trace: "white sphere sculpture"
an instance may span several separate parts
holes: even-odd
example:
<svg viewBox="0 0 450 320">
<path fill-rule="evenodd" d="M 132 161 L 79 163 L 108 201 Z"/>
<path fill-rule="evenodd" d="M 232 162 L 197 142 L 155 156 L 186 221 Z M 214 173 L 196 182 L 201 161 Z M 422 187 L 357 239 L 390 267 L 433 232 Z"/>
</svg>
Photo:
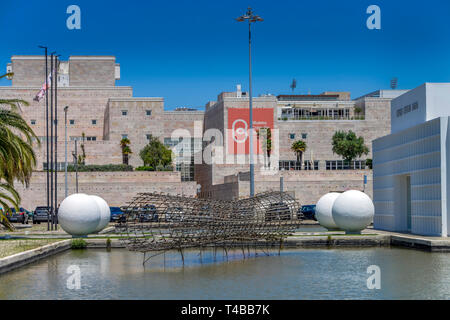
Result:
<svg viewBox="0 0 450 320">
<path fill-rule="evenodd" d="M 332 216 L 337 226 L 341 229 L 349 233 L 358 233 L 369 225 L 373 221 L 374 213 L 374 206 L 372 201 L 365 193 L 355 190 L 350 190 L 341 194 L 335 201 L 332 208 Z"/>
<path fill-rule="evenodd" d="M 94 233 L 100 232 L 102 230 L 109 224 L 111 215 L 110 209 L 106 201 L 102 198 L 94 195 L 90 195 L 96 202 L 100 209 L 100 220 Z"/>
<path fill-rule="evenodd" d="M 318 221 L 320 225 L 330 230 L 337 230 L 340 228 L 336 224 L 333 218 L 332 213 L 332 208 L 335 201 L 341 194 L 340 193 L 332 192 L 333 193 L 328 193 L 321 197 L 317 203 L 315 211 L 315 216 Z"/>
<path fill-rule="evenodd" d="M 58 212 L 58 220 L 63 230 L 72 235 L 79 236 L 83 236 L 94 232 L 99 224 L 100 220 L 100 208 L 94 198 L 85 194 L 74 194 L 69 196 L 61 202 Z"/>
</svg>

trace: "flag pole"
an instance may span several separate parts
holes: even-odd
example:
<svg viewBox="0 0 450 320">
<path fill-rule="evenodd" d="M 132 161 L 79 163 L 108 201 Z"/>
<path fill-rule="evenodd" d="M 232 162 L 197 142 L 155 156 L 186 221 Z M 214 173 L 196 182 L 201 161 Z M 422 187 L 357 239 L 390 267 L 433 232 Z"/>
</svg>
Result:
<svg viewBox="0 0 450 320">
<path fill-rule="evenodd" d="M 47 167 L 46 184 L 47 190 L 46 194 L 47 204 L 47 231 L 51 230 L 50 229 L 49 222 L 49 214 L 50 214 L 49 210 L 50 206 L 49 195 L 49 146 L 48 141 L 49 143 L 48 112 L 48 77 L 48 48 L 45 46 L 38 46 L 39 48 L 43 48 L 45 51 L 45 77 L 44 81 L 45 85 L 46 117 L 46 157 L 47 163 L 46 161 Z"/>
<path fill-rule="evenodd" d="M 53 128 L 54 124 L 53 111 L 53 100 L 54 75 L 53 71 L 54 65 L 53 63 L 54 59 L 54 52 L 52 52 L 51 55 L 51 69 L 50 71 L 52 75 L 51 79 L 50 92 L 51 99 L 50 102 L 50 143 L 51 141 L 50 148 L 50 169 L 51 167 L 50 176 L 50 201 L 51 211 L 50 209 L 51 217 L 51 231 L 53 231 L 53 217 L 54 213 L 53 192 L 54 172 L 53 151 L 54 137 Z"/>
<path fill-rule="evenodd" d="M 57 184 L 58 178 L 57 180 L 58 168 L 57 148 L 58 138 L 57 130 L 58 126 L 57 105 L 57 101 L 58 71 L 58 67 L 59 63 L 58 60 L 58 56 L 59 55 L 55 56 L 55 76 L 54 80 L 55 84 L 55 122 L 56 120 L 55 127 L 55 162 L 56 166 L 55 175 L 55 215 L 54 220 L 55 230 L 57 230 L 57 210 L 58 206 L 57 195 L 57 190 L 58 186 Z"/>
</svg>

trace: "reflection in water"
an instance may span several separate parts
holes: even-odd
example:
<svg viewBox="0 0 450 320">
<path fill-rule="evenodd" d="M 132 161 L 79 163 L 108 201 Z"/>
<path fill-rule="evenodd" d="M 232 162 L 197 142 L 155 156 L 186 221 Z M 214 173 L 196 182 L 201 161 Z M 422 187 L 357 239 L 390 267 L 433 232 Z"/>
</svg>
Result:
<svg viewBox="0 0 450 320">
<path fill-rule="evenodd" d="M 250 258 L 243 259 L 241 250 L 228 251 L 228 260 L 220 249 L 215 255 L 213 250 L 203 251 L 201 256 L 195 251 L 186 251 L 185 256 L 185 267 L 182 266 L 180 256 L 176 251 L 153 257 L 144 267 L 142 254 L 131 252 L 124 249 L 115 249 L 109 252 L 98 249 L 68 251 L 0 276 L 0 299 L 7 299 L 450 299 L 450 254 L 432 253 L 404 249 L 382 248 L 366 248 L 361 249 L 317 249 L 283 250 L 279 256 L 274 252 L 269 256 L 252 251 Z M 369 290 L 366 285 L 367 269 L 371 265 L 378 265 L 381 269 L 381 290 Z M 81 290 L 70 290 L 65 286 L 69 276 L 66 272 L 69 265 L 79 265 L 81 272 Z"/>
</svg>

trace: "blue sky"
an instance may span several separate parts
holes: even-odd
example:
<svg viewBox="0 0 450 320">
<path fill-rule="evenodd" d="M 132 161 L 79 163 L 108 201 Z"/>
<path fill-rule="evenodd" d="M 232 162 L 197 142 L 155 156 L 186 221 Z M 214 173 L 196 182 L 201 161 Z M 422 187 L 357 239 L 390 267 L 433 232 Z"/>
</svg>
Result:
<svg viewBox="0 0 450 320">
<path fill-rule="evenodd" d="M 286 94 L 290 92 L 289 86 L 293 78 L 297 79 L 296 94 L 319 93 L 326 91 L 351 91 L 353 98 L 378 89 L 388 89 L 391 77 L 399 77 L 399 89 L 413 88 L 424 82 L 450 82 L 450 0 L 411 1 L 383 0 L 258 1 L 207 1 L 203 0 L 167 1 L 92 1 L 2 0 L 0 4 L 0 27 L 2 38 L 0 46 L 0 68 L 5 68 L 12 54 L 40 54 L 39 44 L 47 45 L 62 54 L 64 60 L 70 55 L 115 55 L 121 66 L 121 79 L 116 85 L 133 85 L 135 97 L 158 96 L 165 98 L 167 110 L 179 106 L 202 108 L 207 101 L 214 100 L 220 91 L 233 91 L 236 84 L 241 83 L 245 91 L 248 87 L 248 65 L 247 26 L 234 20 L 250 6 L 266 20 L 253 26 L 253 77 L 254 93 Z M 66 25 L 66 9 L 71 3 L 81 7 L 81 30 L 67 30 Z M 381 9 L 381 30 L 366 29 L 367 6 L 377 4 Z M 0 80 L 0 85 L 9 85 L 8 80 Z"/>
</svg>

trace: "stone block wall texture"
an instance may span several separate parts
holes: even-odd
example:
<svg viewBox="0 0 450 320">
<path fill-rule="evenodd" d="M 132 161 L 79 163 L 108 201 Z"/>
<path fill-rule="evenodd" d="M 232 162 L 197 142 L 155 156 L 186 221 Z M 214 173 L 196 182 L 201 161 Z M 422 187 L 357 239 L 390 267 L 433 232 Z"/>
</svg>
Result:
<svg viewBox="0 0 450 320">
<path fill-rule="evenodd" d="M 372 198 L 373 193 L 372 184 L 372 172 L 369 170 L 355 170 L 353 171 L 313 172 L 299 171 L 283 173 L 284 181 L 284 191 L 293 194 L 297 200 L 301 205 L 316 204 L 320 197 L 329 192 L 343 192 L 349 190 L 356 190 L 363 191 Z M 248 198 L 250 189 L 248 177 L 242 176 L 236 176 L 232 178 L 227 177 L 226 182 L 221 184 L 214 185 L 201 194 L 202 197 L 216 198 L 226 200 Z M 280 174 L 270 175 L 261 175 L 256 172 L 255 181 L 255 192 L 258 193 L 269 191 L 279 191 L 280 187 Z M 364 187 L 364 175 L 367 175 L 368 181 Z"/>
<path fill-rule="evenodd" d="M 180 194 L 188 196 L 196 196 L 196 182 L 181 182 L 180 172 L 135 172 L 78 172 L 78 192 L 93 195 L 97 195 L 105 199 L 110 206 L 123 206 L 134 197 L 137 193 L 144 192 L 161 192 L 175 195 Z M 34 172 L 30 184 L 28 188 L 18 182 L 15 186 L 21 197 L 21 206 L 29 210 L 33 210 L 38 206 L 46 206 L 46 172 Z M 58 172 L 58 203 L 64 199 L 65 189 L 65 185 L 64 172 Z M 68 195 L 76 193 L 76 182 L 75 173 L 71 172 L 68 175 Z"/>
<path fill-rule="evenodd" d="M 12 80 L 12 86 L 16 87 L 31 86 L 42 86 L 45 80 L 45 56 L 12 56 L 11 63 L 12 69 L 14 76 Z M 50 70 L 50 61 L 48 61 L 48 70 Z"/>
<path fill-rule="evenodd" d="M 94 57 L 81 57 L 73 56 L 69 58 L 69 71 L 70 85 L 73 86 L 115 86 L 115 57 L 106 57 L 108 56 L 92 58 Z"/>
</svg>

